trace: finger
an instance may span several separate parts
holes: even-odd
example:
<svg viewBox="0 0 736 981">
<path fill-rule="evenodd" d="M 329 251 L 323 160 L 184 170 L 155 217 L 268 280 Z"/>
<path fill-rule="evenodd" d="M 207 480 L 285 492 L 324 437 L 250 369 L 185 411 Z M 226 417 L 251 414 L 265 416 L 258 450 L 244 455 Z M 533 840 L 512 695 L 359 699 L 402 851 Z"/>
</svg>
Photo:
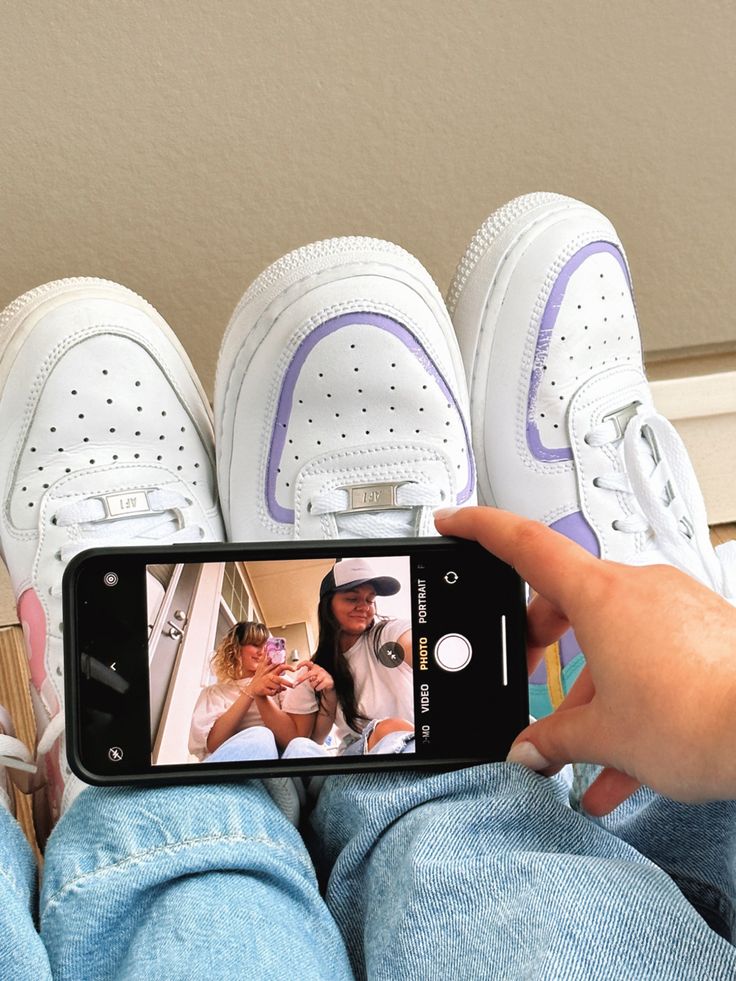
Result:
<svg viewBox="0 0 736 981">
<path fill-rule="evenodd" d="M 544 648 L 557 641 L 570 627 L 570 623 L 567 617 L 552 603 L 544 596 L 537 593 L 527 607 L 527 640 L 532 646 Z"/>
<path fill-rule="evenodd" d="M 527 608 L 527 665 L 529 673 L 533 672 L 544 656 L 546 649 L 552 644 L 559 640 L 569 628 L 569 619 L 543 596 L 537 593 Z"/>
<path fill-rule="evenodd" d="M 462 507 L 444 517 L 440 511 L 435 517 L 436 528 L 441 534 L 475 540 L 495 555 L 512 566 L 531 586 L 564 612 L 569 612 L 580 599 L 581 586 L 599 574 L 600 561 L 576 543 L 542 524 L 499 509 L 487 507 Z"/>
<path fill-rule="evenodd" d="M 626 774 L 613 768 L 605 767 L 590 786 L 581 799 L 581 803 L 585 811 L 592 816 L 600 817 L 608 814 L 639 789 L 640 782 Z"/>
<path fill-rule="evenodd" d="M 572 687 L 555 711 L 556 713 L 561 712 L 589 703 L 595 695 L 595 691 L 588 666 L 586 664 Z M 560 771 L 566 763 L 560 762 L 546 768 L 542 771 L 546 776 L 551 776 Z M 516 741 L 521 741 L 519 736 Z"/>
<path fill-rule="evenodd" d="M 570 690 L 555 711 L 564 711 L 591 702 L 595 694 L 595 689 L 590 671 L 588 665 L 586 664 Z"/>
<path fill-rule="evenodd" d="M 508 761 L 522 763 L 539 772 L 545 772 L 556 765 L 574 762 L 605 763 L 606 738 L 594 700 L 589 703 L 559 711 L 530 725 L 517 736 L 507 756 Z"/>
</svg>

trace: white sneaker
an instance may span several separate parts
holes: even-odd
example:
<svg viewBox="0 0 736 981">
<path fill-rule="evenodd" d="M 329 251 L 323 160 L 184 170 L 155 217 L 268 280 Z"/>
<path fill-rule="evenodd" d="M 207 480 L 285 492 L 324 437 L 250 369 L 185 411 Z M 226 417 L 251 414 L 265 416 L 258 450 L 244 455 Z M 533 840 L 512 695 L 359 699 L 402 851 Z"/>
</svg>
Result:
<svg viewBox="0 0 736 981">
<path fill-rule="evenodd" d="M 233 315 L 221 347 L 214 387 L 218 477 L 223 513 L 230 540 L 265 540 L 286 537 L 317 539 L 435 535 L 432 513 L 437 506 L 473 502 L 475 478 L 467 424 L 467 395 L 461 359 L 448 314 L 436 286 L 420 263 L 397 245 L 369 238 L 338 238 L 298 248 L 269 267 L 247 291 Z"/>
<path fill-rule="evenodd" d="M 645 375 L 627 260 L 614 228 L 603 215 L 583 203 L 556 194 L 536 193 L 517 198 L 490 216 L 476 234 L 458 268 L 448 298 L 469 380 L 473 437 L 481 501 L 542 521 L 601 557 L 636 565 L 672 563 L 727 596 L 735 592 L 725 563 L 719 562 L 710 544 L 704 504 L 684 446 L 671 425 L 655 411 Z M 531 679 L 531 713 L 538 718 L 548 713 L 563 697 L 585 663 L 573 635 L 568 634 L 546 663 L 555 677 L 546 677 L 543 663 Z"/>
<path fill-rule="evenodd" d="M 0 529 L 0 546 L 14 586 L 30 662 L 31 691 L 39 732 L 38 756 L 47 781 L 51 823 L 55 821 L 83 785 L 66 767 L 63 731 L 61 580 L 66 561 L 78 551 L 93 546 L 223 539 L 223 531 L 216 495 L 211 414 L 204 392 L 181 345 L 159 314 L 144 300 L 121 286 L 101 280 L 80 278 L 52 282 L 18 298 L 0 316 L 0 469 L 5 481 Z"/>
</svg>

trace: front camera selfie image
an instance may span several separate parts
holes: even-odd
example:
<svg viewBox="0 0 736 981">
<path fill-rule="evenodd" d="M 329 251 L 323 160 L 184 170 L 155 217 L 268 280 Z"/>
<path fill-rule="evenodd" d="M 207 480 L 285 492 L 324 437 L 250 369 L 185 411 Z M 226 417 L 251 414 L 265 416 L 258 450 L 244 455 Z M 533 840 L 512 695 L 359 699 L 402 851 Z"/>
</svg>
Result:
<svg viewBox="0 0 736 981">
<path fill-rule="evenodd" d="M 414 752 L 414 701 L 412 655 L 410 559 L 405 556 L 370 558 L 276 560 L 148 566 L 146 575 L 149 623 L 149 677 L 152 765 L 193 763 L 220 764 L 246 761 Z"/>
</svg>

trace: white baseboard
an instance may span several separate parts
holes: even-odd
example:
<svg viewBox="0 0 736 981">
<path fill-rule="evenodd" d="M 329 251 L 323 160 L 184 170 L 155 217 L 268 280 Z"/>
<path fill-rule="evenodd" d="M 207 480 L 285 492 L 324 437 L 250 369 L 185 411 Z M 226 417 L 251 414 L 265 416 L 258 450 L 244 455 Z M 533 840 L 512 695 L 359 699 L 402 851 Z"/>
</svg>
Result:
<svg viewBox="0 0 736 981">
<path fill-rule="evenodd" d="M 716 524 L 736 521 L 736 370 L 661 379 L 650 382 L 656 408 L 673 423 L 687 447 L 705 499 L 709 523 Z"/>
</svg>

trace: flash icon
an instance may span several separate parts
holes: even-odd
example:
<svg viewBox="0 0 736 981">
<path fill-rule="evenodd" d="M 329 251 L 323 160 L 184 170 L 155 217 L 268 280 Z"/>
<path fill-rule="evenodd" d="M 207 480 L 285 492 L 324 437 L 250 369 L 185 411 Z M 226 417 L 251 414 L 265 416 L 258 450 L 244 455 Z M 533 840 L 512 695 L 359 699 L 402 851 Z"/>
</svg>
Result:
<svg viewBox="0 0 736 981">
<path fill-rule="evenodd" d="M 108 751 L 108 755 L 109 759 L 113 762 L 118 762 L 122 760 L 124 755 L 122 748 L 118 746 L 111 746 Z"/>
</svg>

